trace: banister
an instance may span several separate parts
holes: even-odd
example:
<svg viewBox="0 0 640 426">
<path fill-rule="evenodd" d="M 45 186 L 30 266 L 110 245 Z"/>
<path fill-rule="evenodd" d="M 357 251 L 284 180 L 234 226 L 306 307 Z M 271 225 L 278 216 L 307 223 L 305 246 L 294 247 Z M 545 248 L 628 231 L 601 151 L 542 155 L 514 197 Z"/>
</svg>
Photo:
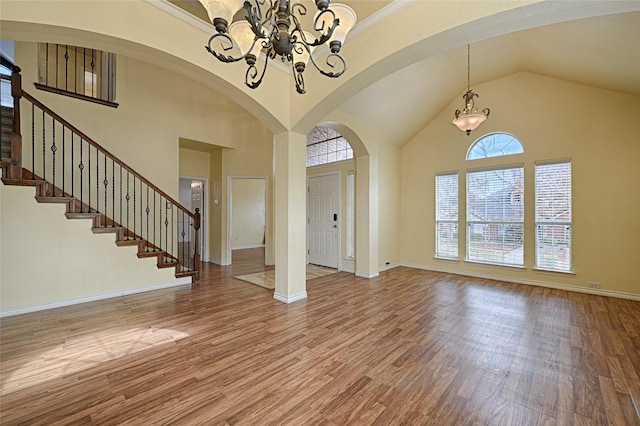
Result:
<svg viewBox="0 0 640 426">
<path fill-rule="evenodd" d="M 149 181 L 121 160 L 84 133 L 71 124 L 66 120 L 36 99 L 23 89 L 22 91 L 22 96 L 65 126 L 104 154 L 108 156 L 119 165 L 134 175 L 141 181 L 161 195 L 192 218 L 196 216 L 191 212 L 170 196 L 165 192 Z"/>
</svg>

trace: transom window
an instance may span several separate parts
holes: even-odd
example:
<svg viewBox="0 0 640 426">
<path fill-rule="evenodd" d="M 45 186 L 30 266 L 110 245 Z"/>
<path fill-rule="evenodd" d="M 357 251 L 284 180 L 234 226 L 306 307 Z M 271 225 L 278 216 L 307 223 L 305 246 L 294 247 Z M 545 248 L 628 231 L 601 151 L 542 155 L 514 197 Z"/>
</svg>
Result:
<svg viewBox="0 0 640 426">
<path fill-rule="evenodd" d="M 307 136 L 306 161 L 306 166 L 308 167 L 331 163 L 351 159 L 353 158 L 353 151 L 350 145 L 343 136 L 336 131 L 328 127 L 316 126 Z"/>
<path fill-rule="evenodd" d="M 522 144 L 519 141 L 515 136 L 505 133 L 494 133 L 485 136 L 477 140 L 469 149 L 466 159 L 470 160 L 501 156 L 519 154 L 524 152 Z"/>
</svg>

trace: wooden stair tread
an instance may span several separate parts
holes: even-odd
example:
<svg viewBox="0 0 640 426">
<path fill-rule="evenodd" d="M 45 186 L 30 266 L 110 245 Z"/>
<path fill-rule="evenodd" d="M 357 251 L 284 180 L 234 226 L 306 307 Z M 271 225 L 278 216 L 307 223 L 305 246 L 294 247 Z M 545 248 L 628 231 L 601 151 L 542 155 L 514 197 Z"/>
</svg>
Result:
<svg viewBox="0 0 640 426">
<path fill-rule="evenodd" d="M 141 251 L 137 253 L 138 258 L 142 258 L 155 257 L 163 255 L 164 252 L 159 250 L 155 250 L 157 251 Z"/>
<path fill-rule="evenodd" d="M 41 203 L 68 203 L 73 201 L 74 199 L 69 197 L 47 196 L 35 196 L 36 200 Z"/>
<path fill-rule="evenodd" d="M 83 213 L 79 212 L 68 212 L 64 215 L 69 219 L 93 219 L 97 217 L 100 217 L 101 215 L 100 213 L 92 212 L 87 212 Z"/>
<path fill-rule="evenodd" d="M 109 226 L 105 227 L 104 226 L 101 226 L 97 227 L 93 227 L 91 231 L 95 234 L 112 233 L 118 232 L 123 230 L 123 228 L 118 226 L 114 227 Z"/>
</svg>

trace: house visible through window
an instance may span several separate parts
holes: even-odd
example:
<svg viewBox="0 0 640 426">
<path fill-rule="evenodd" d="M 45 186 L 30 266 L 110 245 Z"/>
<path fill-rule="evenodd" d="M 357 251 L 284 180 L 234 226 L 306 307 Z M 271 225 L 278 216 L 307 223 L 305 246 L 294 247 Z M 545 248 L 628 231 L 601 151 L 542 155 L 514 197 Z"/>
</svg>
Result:
<svg viewBox="0 0 640 426">
<path fill-rule="evenodd" d="M 458 173 L 436 175 L 436 236 L 435 240 L 436 244 L 436 257 L 458 259 Z"/>
<path fill-rule="evenodd" d="M 572 203 L 571 180 L 571 162 L 558 162 L 560 163 L 535 164 L 535 203 L 536 237 L 536 267 L 542 269 L 565 272 L 571 271 L 571 257 Z"/>
<path fill-rule="evenodd" d="M 306 164 L 307 167 L 325 164 L 347 160 L 353 158 L 353 151 L 350 145 L 343 136 L 333 129 L 326 127 L 317 126 L 307 135 Z"/>
<path fill-rule="evenodd" d="M 115 54 L 94 49 L 73 46 L 48 43 L 40 43 L 39 48 L 39 60 L 37 88 L 65 95 L 88 100 L 116 107 L 115 100 Z"/>
<path fill-rule="evenodd" d="M 524 183 L 524 167 L 520 167 L 467 172 L 467 260 L 505 265 L 524 266 L 524 205 L 523 201 Z"/>
</svg>

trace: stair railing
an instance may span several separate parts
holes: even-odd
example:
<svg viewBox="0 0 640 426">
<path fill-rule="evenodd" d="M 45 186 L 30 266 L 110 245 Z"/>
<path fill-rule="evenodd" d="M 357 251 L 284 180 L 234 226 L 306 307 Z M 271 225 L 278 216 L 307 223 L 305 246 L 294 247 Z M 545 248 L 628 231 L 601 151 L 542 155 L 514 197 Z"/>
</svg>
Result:
<svg viewBox="0 0 640 426">
<path fill-rule="evenodd" d="M 122 228 L 122 240 L 143 243 L 143 256 L 163 255 L 163 265 L 176 264 L 177 275 L 192 274 L 197 282 L 199 273 L 200 257 L 199 243 L 200 215 L 198 208 L 194 214 L 80 130 L 22 89 L 20 67 L 13 66 L 11 81 L 11 90 L 13 98 L 13 128 L 11 140 L 11 162 L 7 169 L 7 179 L 45 180 L 49 183 L 48 192 L 39 196 L 76 199 L 69 203 L 71 213 L 91 215 L 102 218 L 99 225 L 107 232 L 110 228 Z M 21 100 L 26 108 L 21 111 Z M 22 135 L 21 128 L 29 130 Z M 23 168 L 29 172 L 23 175 Z"/>
</svg>

